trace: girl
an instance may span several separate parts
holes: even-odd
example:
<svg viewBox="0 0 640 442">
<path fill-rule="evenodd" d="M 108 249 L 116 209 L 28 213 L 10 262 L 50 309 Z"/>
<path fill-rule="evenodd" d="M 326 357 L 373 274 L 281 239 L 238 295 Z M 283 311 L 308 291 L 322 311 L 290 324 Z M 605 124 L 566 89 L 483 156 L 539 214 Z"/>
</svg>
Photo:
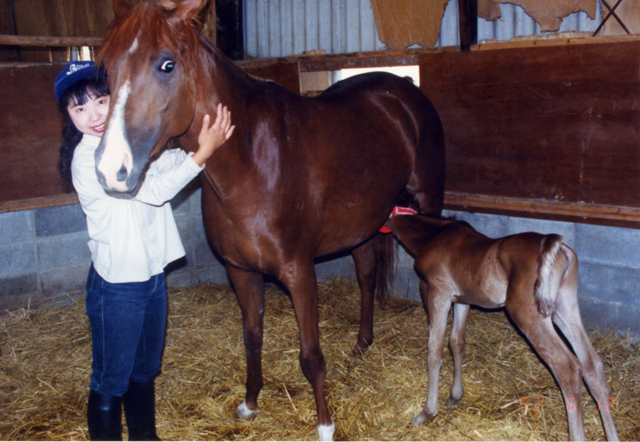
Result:
<svg viewBox="0 0 640 442">
<path fill-rule="evenodd" d="M 96 176 L 94 155 L 104 131 L 110 97 L 107 83 L 102 72 L 96 70 L 94 62 L 70 62 L 56 78 L 54 91 L 65 120 L 59 167 L 63 180 L 72 182 L 87 220 L 92 264 L 88 275 L 86 307 L 92 330 L 92 368 L 87 415 L 90 439 L 95 440 L 122 440 L 121 414 L 123 405 L 130 440 L 159 440 L 155 428 L 155 407 L 154 378 L 159 374 L 166 327 L 167 303 L 164 269 L 167 264 L 185 255 L 170 205 L 165 203 L 172 198 L 202 170 L 207 159 L 231 136 L 234 131 L 227 108 L 218 104 L 216 120 L 211 127 L 209 114 L 205 116 L 198 140 L 200 149 L 189 155 L 179 149 L 166 150 L 148 169 L 145 181 L 134 199 L 119 199 L 106 194 Z"/>
</svg>

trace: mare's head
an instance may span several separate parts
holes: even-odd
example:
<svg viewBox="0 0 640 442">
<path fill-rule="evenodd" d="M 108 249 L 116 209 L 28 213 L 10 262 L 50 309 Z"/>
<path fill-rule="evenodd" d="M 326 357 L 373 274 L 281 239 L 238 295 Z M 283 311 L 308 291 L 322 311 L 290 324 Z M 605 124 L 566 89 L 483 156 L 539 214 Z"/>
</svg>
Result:
<svg viewBox="0 0 640 442">
<path fill-rule="evenodd" d="M 183 134 L 190 126 L 194 118 L 196 94 L 196 67 L 201 63 L 197 56 L 201 35 L 197 14 L 204 0 L 185 0 L 177 5 L 169 0 L 159 0 L 155 3 L 142 3 L 131 9 L 127 0 L 114 0 L 113 6 L 116 18 L 102 44 L 98 56 L 98 62 L 105 66 L 112 95 L 109 116 L 103 137 L 96 154 L 96 167 L 99 180 L 107 192 L 124 197 L 130 197 L 136 193 L 142 181 L 151 157 L 159 153 L 170 138 Z"/>
</svg>

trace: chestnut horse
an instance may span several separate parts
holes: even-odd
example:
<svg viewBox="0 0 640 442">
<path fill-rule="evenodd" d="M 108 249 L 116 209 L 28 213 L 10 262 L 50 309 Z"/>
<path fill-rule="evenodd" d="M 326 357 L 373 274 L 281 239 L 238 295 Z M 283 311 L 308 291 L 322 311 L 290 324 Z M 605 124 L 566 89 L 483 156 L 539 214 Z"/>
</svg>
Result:
<svg viewBox="0 0 640 442">
<path fill-rule="evenodd" d="M 207 239 L 225 264 L 241 308 L 247 364 L 246 397 L 238 408 L 238 416 L 249 420 L 259 412 L 257 399 L 263 384 L 261 357 L 263 341 L 264 274 L 275 276 L 290 293 L 299 328 L 301 369 L 312 386 L 316 402 L 320 439 L 331 439 L 335 429 L 325 398 L 325 361 L 319 344 L 318 291 L 313 259 L 321 256 L 351 252 L 362 295 L 361 320 L 356 350 L 364 351 L 373 339 L 373 299 L 377 277 L 384 273 L 380 265 L 386 255 L 375 250 L 391 251 L 392 238 L 376 235 L 398 200 L 407 198 L 420 213 L 441 212 L 444 192 L 444 138 L 441 123 L 432 105 L 417 87 L 399 77 L 382 73 L 368 74 L 341 81 L 316 98 L 304 98 L 275 84 L 248 76 L 205 39 L 196 15 L 206 0 L 185 0 L 177 5 L 167 0 L 130 7 L 125 0 L 114 0 L 115 20 L 101 46 L 97 61 L 105 66 L 113 96 L 106 132 L 96 152 L 97 173 L 106 191 L 126 198 L 136 194 L 148 165 L 171 137 L 181 136 L 181 146 L 187 151 L 195 151 L 203 114 L 213 114 L 220 101 L 230 109 L 235 132 L 207 163 L 202 176 L 202 208 Z"/>
<path fill-rule="evenodd" d="M 564 244 L 560 235 L 545 235 L 529 232 L 492 240 L 477 232 L 466 222 L 419 216 L 394 216 L 386 224 L 415 258 L 415 269 L 420 278 L 420 293 L 429 318 L 428 363 L 428 390 L 425 408 L 410 421 L 414 425 L 425 423 L 434 418 L 438 409 L 438 386 L 448 312 L 453 302 L 453 324 L 449 342 L 454 362 L 454 381 L 446 405 L 455 406 L 463 396 L 461 369 L 465 343 L 465 324 L 470 305 L 492 308 L 505 307 L 510 316 L 552 371 L 562 391 L 566 405 L 570 440 L 584 440 L 581 381 L 582 376 L 599 406 L 601 417 L 608 441 L 618 439 L 610 408 L 609 388 L 605 375 L 604 365 L 591 344 L 582 324 L 577 298 L 578 260 L 574 251 Z M 577 358 L 565 344 L 554 328 L 555 323 L 572 346 Z"/>
</svg>

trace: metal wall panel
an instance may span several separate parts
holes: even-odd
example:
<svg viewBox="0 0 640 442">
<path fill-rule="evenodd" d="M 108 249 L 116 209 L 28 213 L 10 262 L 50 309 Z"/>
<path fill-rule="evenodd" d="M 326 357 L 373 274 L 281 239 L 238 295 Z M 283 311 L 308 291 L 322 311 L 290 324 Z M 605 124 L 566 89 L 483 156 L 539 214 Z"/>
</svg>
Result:
<svg viewBox="0 0 640 442">
<path fill-rule="evenodd" d="M 328 54 L 381 50 L 386 47 L 378 39 L 370 0 L 244 0 L 244 18 L 246 51 L 247 55 L 260 58 L 285 56 L 318 49 L 325 50 Z"/>
<path fill-rule="evenodd" d="M 298 54 L 307 51 L 320 49 L 329 54 L 374 51 L 387 49 L 378 38 L 370 0 L 244 0 L 244 21 L 246 54 L 256 58 L 277 57 Z M 506 40 L 519 36 L 541 35 L 540 26 L 519 6 L 508 4 L 501 4 L 502 17 L 494 22 L 478 19 L 478 37 L 480 41 L 493 39 Z M 451 0 L 446 9 L 437 46 L 451 46 L 459 44 L 458 20 L 458 0 Z M 597 16 L 595 20 L 591 20 L 584 12 L 571 14 L 563 20 L 560 31 L 594 32 L 601 20 L 601 9 L 598 1 Z"/>
</svg>

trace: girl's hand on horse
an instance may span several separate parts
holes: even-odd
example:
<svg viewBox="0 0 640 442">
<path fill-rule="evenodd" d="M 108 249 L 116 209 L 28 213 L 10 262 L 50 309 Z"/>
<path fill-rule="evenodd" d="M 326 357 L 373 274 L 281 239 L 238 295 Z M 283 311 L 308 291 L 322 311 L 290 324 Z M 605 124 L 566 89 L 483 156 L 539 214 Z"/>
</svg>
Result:
<svg viewBox="0 0 640 442">
<path fill-rule="evenodd" d="M 199 148 L 192 158 L 199 166 L 203 166 L 211 156 L 224 142 L 230 138 L 235 128 L 231 123 L 231 117 L 227 107 L 219 103 L 216 110 L 217 114 L 214 122 L 211 126 L 209 125 L 211 117 L 208 113 L 204 116 L 201 130 L 198 138 Z"/>
</svg>

